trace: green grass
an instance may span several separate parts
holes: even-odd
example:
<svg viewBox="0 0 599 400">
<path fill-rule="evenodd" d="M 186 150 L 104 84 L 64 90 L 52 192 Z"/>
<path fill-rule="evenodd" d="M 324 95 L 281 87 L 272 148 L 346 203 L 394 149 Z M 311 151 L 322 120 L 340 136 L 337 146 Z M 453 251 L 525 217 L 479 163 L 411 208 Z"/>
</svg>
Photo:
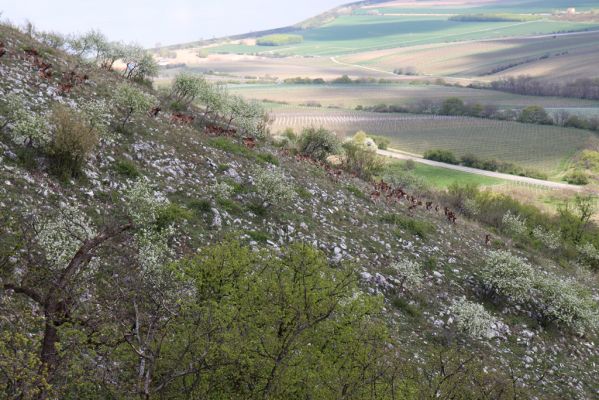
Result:
<svg viewBox="0 0 599 400">
<path fill-rule="evenodd" d="M 403 237 L 403 230 L 421 238 L 425 238 L 436 230 L 435 225 L 428 222 L 404 216 L 400 214 L 388 214 L 381 217 L 381 222 L 393 225 L 399 228 L 396 232 L 397 237 Z"/>
<path fill-rule="evenodd" d="M 499 179 L 442 168 L 435 167 L 419 163 L 415 163 L 415 168 L 410 172 L 422 179 L 428 184 L 439 189 L 444 189 L 450 186 L 454 183 L 467 184 L 473 184 L 481 186 L 490 186 L 504 183 L 505 181 Z M 392 174 L 394 170 L 399 171 L 404 171 L 403 166 L 405 162 L 394 162 L 388 166 L 388 171 Z"/>
</svg>

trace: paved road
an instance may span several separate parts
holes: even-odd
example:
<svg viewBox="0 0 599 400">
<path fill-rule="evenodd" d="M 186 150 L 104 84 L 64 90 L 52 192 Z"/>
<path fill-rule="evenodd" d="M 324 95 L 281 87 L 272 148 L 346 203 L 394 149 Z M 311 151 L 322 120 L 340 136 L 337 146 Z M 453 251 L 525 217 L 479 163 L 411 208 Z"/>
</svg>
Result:
<svg viewBox="0 0 599 400">
<path fill-rule="evenodd" d="M 414 154 L 406 153 L 395 150 L 378 150 L 378 154 L 388 157 L 404 160 L 412 160 L 416 162 L 436 167 L 444 168 L 463 172 L 475 174 L 511 181 L 539 186 L 554 189 L 562 189 L 576 191 L 582 191 L 584 187 L 564 183 L 554 182 L 531 178 L 507 174 L 483 170 L 467 167 L 443 163 L 425 159 Z"/>
</svg>

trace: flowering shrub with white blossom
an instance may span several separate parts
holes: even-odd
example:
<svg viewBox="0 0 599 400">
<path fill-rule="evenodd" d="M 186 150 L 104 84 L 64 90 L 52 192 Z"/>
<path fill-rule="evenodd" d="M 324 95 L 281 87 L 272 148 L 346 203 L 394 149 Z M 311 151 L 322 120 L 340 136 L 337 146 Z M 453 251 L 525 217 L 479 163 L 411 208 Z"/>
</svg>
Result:
<svg viewBox="0 0 599 400">
<path fill-rule="evenodd" d="M 258 168 L 253 173 L 254 189 L 256 194 L 265 206 L 271 206 L 275 204 L 288 204 L 295 200 L 296 196 L 296 192 L 283 173 L 274 169 Z"/>
<path fill-rule="evenodd" d="M 127 211 L 136 225 L 141 226 L 151 224 L 155 222 L 157 218 L 159 210 L 165 206 L 168 202 L 166 198 L 160 194 L 155 192 L 146 181 L 141 179 L 136 181 L 133 185 L 125 194 L 126 202 L 128 209 Z"/>
<path fill-rule="evenodd" d="M 517 236 L 521 236 L 525 234 L 527 230 L 526 224 L 526 220 L 519 216 L 511 213 L 509 210 L 502 218 L 502 223 L 505 230 L 512 235 Z"/>
<path fill-rule="evenodd" d="M 595 269 L 599 268 L 599 250 L 593 244 L 589 242 L 584 242 L 586 243 L 580 244 L 577 248 L 579 255 L 579 262 L 582 264 Z"/>
<path fill-rule="evenodd" d="M 549 275 L 539 277 L 535 283 L 536 293 L 533 300 L 537 305 L 539 311 L 544 319 L 548 322 L 554 321 L 564 326 L 568 327 L 578 334 L 583 335 L 599 328 L 599 313 L 590 293 L 572 279 L 562 279 Z"/>
<path fill-rule="evenodd" d="M 13 141 L 31 145 L 36 145 L 43 146 L 50 142 L 51 138 L 51 131 L 44 117 L 34 113 L 26 113 L 21 115 L 19 119 L 14 124 L 12 131 Z"/>
<path fill-rule="evenodd" d="M 550 231 L 546 229 L 541 226 L 537 226 L 532 230 L 533 237 L 537 240 L 547 248 L 551 250 L 557 250 L 561 245 L 561 240 L 560 236 L 556 232 Z"/>
<path fill-rule="evenodd" d="M 490 313 L 486 311 L 483 305 L 469 301 L 462 297 L 461 299 L 455 300 L 449 309 L 449 312 L 454 316 L 457 327 L 461 332 L 475 339 L 492 337 L 493 327 L 497 322 L 497 319 L 493 317 Z"/>
<path fill-rule="evenodd" d="M 422 286 L 422 284 L 424 277 L 421 266 L 417 263 L 413 261 L 407 259 L 403 259 L 403 260 L 393 264 L 392 267 L 395 271 L 397 275 L 400 282 L 399 290 L 405 290 L 410 291 L 415 290 Z"/>
<path fill-rule="evenodd" d="M 43 223 L 40 231 L 37 237 L 37 242 L 44 250 L 47 259 L 55 268 L 62 268 L 66 266 L 74 256 L 83 243 L 96 235 L 94 228 L 90 220 L 84 212 L 78 208 L 72 205 L 62 205 L 57 215 Z"/>
<path fill-rule="evenodd" d="M 524 260 L 506 251 L 491 251 L 486 263 L 481 270 L 479 274 L 484 286 L 499 295 L 508 297 L 518 302 L 524 302 L 530 298 L 530 293 L 534 279 L 534 271 L 531 265 Z"/>
<path fill-rule="evenodd" d="M 212 186 L 212 191 L 215 197 L 221 199 L 226 199 L 232 196 L 234 192 L 234 188 L 232 186 L 225 182 L 220 182 Z"/>
<path fill-rule="evenodd" d="M 541 274 L 534 271 L 533 267 L 524 260 L 505 251 L 495 251 L 490 253 L 489 259 L 479 275 L 484 286 L 492 291 L 532 310 L 539 319 L 547 323 L 553 322 L 566 327 L 581 335 L 599 328 L 599 311 L 596 304 L 588 290 L 574 280 L 561 278 L 552 274 Z"/>
<path fill-rule="evenodd" d="M 167 226 L 162 229 L 158 229 L 156 224 L 159 213 L 168 204 L 168 200 L 161 194 L 154 191 L 146 181 L 139 180 L 124 194 L 127 200 L 128 212 L 136 226 L 135 239 L 138 249 L 138 260 L 145 273 L 157 271 L 162 266 L 171 259 L 173 254 L 168 242 L 175 232 L 172 225 Z"/>
<path fill-rule="evenodd" d="M 138 248 L 138 260 L 142 268 L 145 273 L 153 273 L 157 271 L 164 265 L 173 258 L 173 252 L 168 243 L 170 237 L 174 236 L 175 229 L 171 226 L 161 230 L 157 230 L 152 228 L 142 228 L 136 233 L 135 237 Z"/>
</svg>

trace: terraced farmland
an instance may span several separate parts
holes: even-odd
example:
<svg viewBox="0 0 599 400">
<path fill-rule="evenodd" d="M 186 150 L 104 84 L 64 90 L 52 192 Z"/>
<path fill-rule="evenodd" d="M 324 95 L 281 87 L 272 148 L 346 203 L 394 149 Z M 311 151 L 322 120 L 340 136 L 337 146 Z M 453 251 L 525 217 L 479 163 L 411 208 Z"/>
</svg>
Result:
<svg viewBox="0 0 599 400">
<path fill-rule="evenodd" d="M 344 137 L 352 135 L 359 130 L 388 137 L 394 146 L 402 150 L 420 154 L 431 148 L 451 149 L 457 155 L 472 153 L 484 158 L 494 158 L 541 170 L 552 175 L 558 174 L 565 161 L 578 151 L 584 148 L 597 139 L 596 135 L 582 130 L 473 118 L 402 114 L 382 114 L 340 110 L 283 107 L 273 109 L 274 120 L 272 127 L 273 134 L 290 127 L 298 130 L 310 126 L 327 128 Z"/>
</svg>

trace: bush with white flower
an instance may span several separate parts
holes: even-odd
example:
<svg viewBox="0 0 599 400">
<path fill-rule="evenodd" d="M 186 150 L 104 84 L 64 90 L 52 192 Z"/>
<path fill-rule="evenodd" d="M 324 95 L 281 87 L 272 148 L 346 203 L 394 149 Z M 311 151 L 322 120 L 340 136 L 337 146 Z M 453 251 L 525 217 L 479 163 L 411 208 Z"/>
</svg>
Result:
<svg viewBox="0 0 599 400">
<path fill-rule="evenodd" d="M 495 251 L 490 253 L 489 259 L 479 274 L 483 286 L 497 294 L 508 298 L 520 305 L 527 307 L 542 321 L 546 323 L 553 322 L 570 329 L 580 335 L 599 329 L 599 313 L 598 306 L 587 289 L 572 279 L 563 279 L 551 273 L 544 274 L 534 271 L 533 267 L 524 260 L 507 252 L 501 251 Z"/>
<path fill-rule="evenodd" d="M 505 231 L 514 236 L 520 236 L 524 235 L 527 231 L 526 220 L 520 216 L 512 213 L 513 212 L 509 211 L 503 216 L 502 221 L 503 227 Z"/>
<path fill-rule="evenodd" d="M 486 338 L 491 338 L 493 335 L 493 327 L 497 324 L 498 320 L 485 310 L 483 305 L 469 301 L 462 297 L 461 299 L 455 300 L 449 309 L 450 314 L 455 318 L 456 325 L 459 331 L 475 339 Z"/>
<path fill-rule="evenodd" d="M 212 186 L 212 192 L 217 199 L 226 199 L 232 196 L 234 192 L 234 187 L 225 182 L 220 182 Z"/>
<path fill-rule="evenodd" d="M 533 229 L 532 233 L 534 238 L 547 248 L 551 250 L 557 250 L 561 245 L 561 239 L 558 233 L 551 231 L 546 229 L 541 226 L 538 226 Z"/>
<path fill-rule="evenodd" d="M 253 180 L 255 193 L 262 202 L 263 206 L 271 206 L 277 204 L 281 205 L 293 202 L 296 198 L 296 193 L 292 184 L 289 183 L 285 175 L 281 172 L 275 169 L 258 168 L 254 171 Z"/>
<path fill-rule="evenodd" d="M 485 264 L 479 274 L 480 279 L 485 287 L 498 295 L 508 297 L 518 302 L 526 302 L 530 297 L 534 279 L 534 271 L 531 265 L 524 260 L 506 251 L 491 251 Z"/>
<path fill-rule="evenodd" d="M 60 208 L 58 214 L 42 223 L 37 238 L 37 242 L 44 250 L 46 259 L 56 268 L 64 268 L 71 260 L 85 241 L 90 239 L 97 234 L 90 220 L 82 210 L 72 205 L 63 204 Z"/>
<path fill-rule="evenodd" d="M 579 261 L 580 263 L 593 269 L 599 269 L 599 250 L 593 244 L 589 242 L 582 243 L 577 248 L 579 255 Z"/>
<path fill-rule="evenodd" d="M 580 335 L 596 330 L 599 326 L 599 314 L 596 303 L 592 298 L 591 293 L 573 280 L 569 279 L 561 279 L 551 275 L 537 277 L 535 284 L 536 293 L 533 300 L 537 307 L 538 311 L 546 322 L 555 322 L 571 329 L 575 332 Z"/>
<path fill-rule="evenodd" d="M 145 273 L 154 273 L 171 259 L 173 255 L 172 251 L 169 246 L 169 239 L 175 234 L 173 224 L 160 228 L 156 225 L 161 210 L 168 206 L 168 200 L 160 193 L 154 191 L 146 181 L 138 180 L 134 184 L 125 194 L 128 208 L 128 212 L 136 227 L 134 236 L 138 252 L 137 258 L 142 268 Z"/>
<path fill-rule="evenodd" d="M 400 283 L 399 286 L 399 290 L 413 291 L 421 287 L 424 279 L 424 276 L 422 271 L 422 267 L 417 263 L 408 259 L 404 259 L 404 260 L 394 263 L 392 267 L 396 274 Z"/>
<path fill-rule="evenodd" d="M 136 181 L 130 189 L 125 192 L 125 197 L 127 206 L 127 210 L 134 223 L 139 226 L 141 226 L 155 223 L 159 211 L 168 204 L 168 200 L 161 194 L 155 192 L 147 182 L 141 179 Z"/>
<path fill-rule="evenodd" d="M 12 130 L 12 134 L 14 142 L 18 142 L 32 146 L 36 145 L 39 146 L 43 146 L 50 142 L 51 138 L 51 131 L 48 125 L 46 118 L 34 113 L 24 113 L 14 124 Z"/>
</svg>

